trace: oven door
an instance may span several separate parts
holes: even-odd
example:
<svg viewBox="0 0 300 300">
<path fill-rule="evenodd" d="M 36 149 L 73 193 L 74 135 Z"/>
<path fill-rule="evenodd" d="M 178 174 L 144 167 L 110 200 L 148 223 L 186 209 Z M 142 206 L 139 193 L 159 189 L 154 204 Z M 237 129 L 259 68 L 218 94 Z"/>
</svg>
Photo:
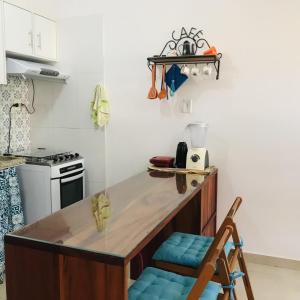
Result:
<svg viewBox="0 0 300 300">
<path fill-rule="evenodd" d="M 80 170 L 82 171 L 75 172 L 64 176 L 60 178 L 52 179 L 52 184 L 51 186 L 52 190 L 51 195 L 52 193 L 52 213 L 64 208 L 85 198 L 85 170 Z"/>
</svg>

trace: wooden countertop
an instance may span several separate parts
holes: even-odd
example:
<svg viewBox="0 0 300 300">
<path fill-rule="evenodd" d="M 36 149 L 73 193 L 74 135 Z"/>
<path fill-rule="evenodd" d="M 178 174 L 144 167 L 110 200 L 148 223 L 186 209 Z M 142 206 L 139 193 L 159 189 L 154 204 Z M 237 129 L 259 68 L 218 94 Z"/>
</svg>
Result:
<svg viewBox="0 0 300 300">
<path fill-rule="evenodd" d="M 103 193 L 97 194 L 64 209 L 18 231 L 6 236 L 6 240 L 16 243 L 31 244 L 36 248 L 51 247 L 60 251 L 64 249 L 74 250 L 99 256 L 109 256 L 123 261 L 133 257 L 138 247 L 145 239 L 154 234 L 182 208 L 200 189 L 207 176 L 149 172 L 143 172 L 109 188 L 105 192 L 110 201 L 109 216 L 104 224 L 105 228 L 99 228 L 99 214 L 95 213 L 95 204 Z M 213 169 L 213 173 L 218 171 Z"/>
</svg>

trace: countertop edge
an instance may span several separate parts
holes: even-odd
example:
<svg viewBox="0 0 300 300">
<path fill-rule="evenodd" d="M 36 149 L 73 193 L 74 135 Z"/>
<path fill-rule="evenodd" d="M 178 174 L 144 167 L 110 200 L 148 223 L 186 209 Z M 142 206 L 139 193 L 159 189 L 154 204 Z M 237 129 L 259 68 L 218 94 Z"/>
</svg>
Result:
<svg viewBox="0 0 300 300">
<path fill-rule="evenodd" d="M 102 263 L 108 263 L 114 265 L 125 265 L 125 257 L 118 256 L 113 254 L 109 254 L 97 252 L 89 250 L 79 249 L 81 248 L 72 247 L 61 244 L 54 244 L 49 242 L 36 240 L 25 237 L 21 237 L 9 234 L 6 234 L 4 238 L 5 245 L 13 245 L 30 248 L 42 251 L 48 251 L 50 250 L 55 253 L 61 255 L 65 255 L 89 259 Z"/>
</svg>

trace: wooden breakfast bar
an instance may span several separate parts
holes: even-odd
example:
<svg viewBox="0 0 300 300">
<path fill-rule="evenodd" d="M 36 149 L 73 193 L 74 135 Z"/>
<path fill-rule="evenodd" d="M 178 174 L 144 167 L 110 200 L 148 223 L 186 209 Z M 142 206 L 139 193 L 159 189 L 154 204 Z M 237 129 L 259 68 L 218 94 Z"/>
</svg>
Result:
<svg viewBox="0 0 300 300">
<path fill-rule="evenodd" d="M 143 268 L 152 264 L 152 255 L 166 238 L 176 231 L 214 236 L 216 229 L 217 179 L 217 169 L 213 169 L 208 176 L 188 174 L 163 173 L 155 171 L 141 173 L 118 184 L 109 188 L 103 192 L 79 202 L 5 237 L 6 269 L 7 300 L 118 300 L 127 299 L 130 276 L 133 280 L 138 277 Z"/>
</svg>

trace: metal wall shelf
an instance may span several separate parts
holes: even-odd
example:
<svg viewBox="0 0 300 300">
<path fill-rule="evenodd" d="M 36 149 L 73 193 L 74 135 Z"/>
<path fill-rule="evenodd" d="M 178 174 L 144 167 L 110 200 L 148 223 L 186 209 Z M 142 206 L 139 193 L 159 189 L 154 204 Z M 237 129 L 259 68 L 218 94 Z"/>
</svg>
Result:
<svg viewBox="0 0 300 300">
<path fill-rule="evenodd" d="M 220 60 L 222 56 L 222 54 L 220 53 L 216 55 L 200 55 L 178 56 L 159 56 L 147 57 L 149 69 L 150 68 L 151 70 L 151 65 L 164 65 L 181 64 L 185 65 L 186 64 L 214 64 L 217 73 L 216 77 L 217 81 L 219 78 L 220 64 Z"/>
</svg>

